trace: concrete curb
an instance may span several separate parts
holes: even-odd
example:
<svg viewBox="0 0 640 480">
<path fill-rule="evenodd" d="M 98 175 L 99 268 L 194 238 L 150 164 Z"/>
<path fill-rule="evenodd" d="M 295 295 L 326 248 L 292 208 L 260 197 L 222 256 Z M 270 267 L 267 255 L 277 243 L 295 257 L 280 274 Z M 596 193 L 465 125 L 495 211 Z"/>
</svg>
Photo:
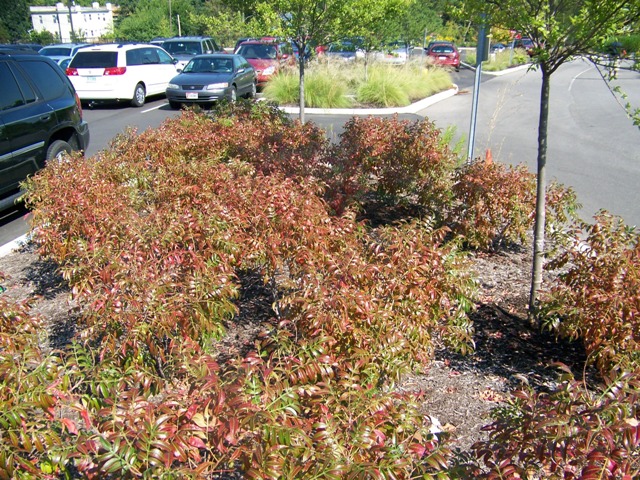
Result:
<svg viewBox="0 0 640 480">
<path fill-rule="evenodd" d="M 453 96 L 458 93 L 458 86 L 455 85 L 450 89 L 431 96 L 405 107 L 378 108 L 360 109 L 333 109 L 305 108 L 305 114 L 345 115 L 379 115 L 399 113 L 416 113 L 436 103 Z M 294 114 L 299 114 L 299 107 L 280 107 L 285 113 Z"/>
<path fill-rule="evenodd" d="M 29 234 L 25 234 L 4 245 L 0 246 L 0 257 L 6 256 L 27 243 L 30 239 Z"/>
<path fill-rule="evenodd" d="M 524 70 L 528 70 L 532 65 L 530 62 L 529 64 L 525 64 L 499 71 L 490 71 L 482 70 L 482 74 L 494 76 L 500 76 L 520 71 Z M 462 65 L 474 71 L 476 70 L 476 67 L 469 64 L 463 63 Z"/>
</svg>

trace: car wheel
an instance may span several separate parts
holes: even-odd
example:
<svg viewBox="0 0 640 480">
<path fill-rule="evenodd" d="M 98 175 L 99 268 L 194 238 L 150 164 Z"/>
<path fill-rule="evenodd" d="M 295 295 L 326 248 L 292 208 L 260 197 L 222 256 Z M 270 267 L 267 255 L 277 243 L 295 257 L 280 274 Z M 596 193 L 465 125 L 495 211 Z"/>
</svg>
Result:
<svg viewBox="0 0 640 480">
<path fill-rule="evenodd" d="M 230 95 L 230 102 L 236 102 L 237 98 L 237 90 L 235 86 L 233 87 L 232 87 Z"/>
<path fill-rule="evenodd" d="M 255 98 L 257 93 L 257 87 L 255 82 L 252 82 L 251 88 L 249 94 L 248 93 L 248 98 Z"/>
<path fill-rule="evenodd" d="M 181 104 L 178 102 L 173 101 L 169 101 L 170 108 L 176 110 L 181 108 Z"/>
<path fill-rule="evenodd" d="M 65 141 L 61 140 L 55 140 L 51 144 L 47 150 L 46 159 L 48 161 L 55 159 L 61 160 L 65 155 L 72 154 L 73 150 L 70 144 Z"/>
<path fill-rule="evenodd" d="M 130 104 L 135 107 L 140 107 L 144 105 L 146 97 L 146 91 L 144 86 L 142 83 L 138 83 L 135 88 L 133 98 Z"/>
</svg>

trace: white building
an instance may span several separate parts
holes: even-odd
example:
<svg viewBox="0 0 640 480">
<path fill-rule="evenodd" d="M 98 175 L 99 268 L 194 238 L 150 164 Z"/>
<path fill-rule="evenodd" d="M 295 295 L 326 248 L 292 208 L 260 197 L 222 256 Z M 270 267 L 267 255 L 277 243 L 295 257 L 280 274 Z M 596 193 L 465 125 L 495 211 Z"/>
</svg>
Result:
<svg viewBox="0 0 640 480">
<path fill-rule="evenodd" d="M 94 2 L 91 7 L 82 7 L 70 1 L 71 5 L 60 2 L 53 6 L 30 6 L 32 24 L 35 31 L 48 31 L 60 39 L 61 43 L 71 42 L 72 30 L 76 37 L 87 42 L 97 42 L 103 34 L 113 33 L 113 21 L 115 8 L 110 2 L 101 7 L 98 2 Z"/>
</svg>

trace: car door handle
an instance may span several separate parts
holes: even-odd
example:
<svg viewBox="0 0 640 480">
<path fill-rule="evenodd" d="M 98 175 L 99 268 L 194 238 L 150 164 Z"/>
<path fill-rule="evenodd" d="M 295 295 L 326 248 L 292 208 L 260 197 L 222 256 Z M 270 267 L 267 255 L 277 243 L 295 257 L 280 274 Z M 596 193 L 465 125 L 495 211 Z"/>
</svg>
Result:
<svg viewBox="0 0 640 480">
<path fill-rule="evenodd" d="M 40 118 L 41 121 L 49 121 L 51 119 L 51 115 L 49 114 L 45 115 L 42 115 Z"/>
</svg>

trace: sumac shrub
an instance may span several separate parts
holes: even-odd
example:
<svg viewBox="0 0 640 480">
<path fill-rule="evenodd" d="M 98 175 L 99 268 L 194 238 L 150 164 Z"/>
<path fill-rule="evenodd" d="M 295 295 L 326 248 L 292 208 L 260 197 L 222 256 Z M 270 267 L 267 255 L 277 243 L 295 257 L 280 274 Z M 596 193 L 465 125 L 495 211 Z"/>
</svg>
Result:
<svg viewBox="0 0 640 480">
<path fill-rule="evenodd" d="M 29 304 L 17 303 L 2 296 L 0 300 L 0 478 L 55 478 L 66 470 L 65 464 L 72 452 L 72 440 L 64 424 L 69 419 L 59 416 L 61 406 L 67 405 L 69 384 L 63 362 L 59 356 L 48 352 L 40 345 L 47 340 L 43 336 L 44 322 L 31 314 Z"/>
<path fill-rule="evenodd" d="M 550 264 L 550 268 L 563 268 L 547 297 L 542 310 L 546 326 L 556 331 L 558 335 L 583 341 L 587 352 L 604 372 L 620 363 L 638 366 L 640 359 L 639 349 L 640 335 L 640 237 L 633 227 L 626 226 L 619 217 L 615 217 L 603 211 L 596 215 L 593 225 L 584 222 L 576 224 L 571 234 L 575 241 Z"/>
<path fill-rule="evenodd" d="M 497 249 L 510 244 L 523 243 L 526 238 L 526 234 L 532 227 L 534 223 L 536 196 L 536 176 L 528 171 L 525 165 L 512 167 L 487 160 L 466 164 L 457 171 L 455 184 L 453 186 L 453 201 L 446 222 L 456 234 L 461 236 L 467 246 L 480 249 Z M 546 229 L 560 229 L 577 207 L 574 192 L 553 182 L 547 189 L 546 214 Z"/>
<path fill-rule="evenodd" d="M 265 174 L 280 173 L 288 177 L 305 178 L 309 181 L 313 177 L 322 178 L 327 177 L 327 168 L 325 159 L 328 142 L 325 133 L 312 122 L 302 124 L 296 120 L 292 120 L 283 112 L 276 107 L 265 102 L 237 102 L 233 104 L 222 104 L 213 112 L 214 128 L 224 140 L 227 157 L 239 159 L 253 165 L 257 172 Z"/>
<path fill-rule="evenodd" d="M 439 216 L 451 201 L 451 189 L 454 180 L 453 175 L 458 162 L 457 156 L 451 152 L 446 144 L 440 141 L 440 131 L 428 120 L 417 122 L 402 121 L 395 117 L 391 119 L 369 117 L 365 118 L 354 117 L 346 123 L 338 145 L 333 151 L 331 159 L 332 176 L 328 181 L 327 201 L 338 213 L 351 204 L 362 201 L 364 194 L 373 193 L 397 203 L 407 202 L 424 204 L 433 215 Z"/>
<path fill-rule="evenodd" d="M 88 159 L 73 157 L 53 162 L 27 184 L 29 205 L 34 208 L 34 234 L 43 254 L 55 260 L 83 307 L 79 343 L 67 356 L 75 392 L 72 409 L 80 417 L 74 424 L 74 467 L 89 477 L 134 478 L 145 474 L 159 477 L 170 471 L 184 477 L 210 474 L 236 462 L 250 478 L 323 474 L 410 476 L 412 472 L 438 472 L 445 468 L 447 448 L 428 433 L 428 424 L 408 399 L 387 392 L 388 380 L 431 360 L 436 340 L 466 351 L 472 347 L 471 326 L 467 316 L 474 285 L 454 244 L 443 245 L 444 232 L 424 222 L 370 231 L 351 214 L 330 215 L 316 178 L 302 173 L 294 156 L 307 150 L 294 128 L 292 144 L 280 140 L 290 125 L 262 125 L 256 110 L 231 110 L 215 119 L 189 112 L 141 135 L 127 131 L 114 140 L 112 149 Z M 261 320 L 264 334 L 254 352 L 217 370 L 215 342 L 237 318 L 240 271 L 255 270 L 273 291 L 273 306 Z M 266 148 L 259 139 L 243 153 L 240 132 L 250 127 L 274 144 Z"/>
<path fill-rule="evenodd" d="M 550 393 L 535 393 L 530 390 L 517 390 L 508 405 L 494 410 L 494 423 L 484 428 L 490 432 L 489 440 L 478 443 L 473 447 L 483 468 L 471 468 L 465 478 L 494 479 L 514 478 L 531 479 L 545 478 L 552 479 L 611 479 L 630 480 L 640 475 L 640 414 L 638 410 L 640 389 L 640 378 L 637 371 L 616 376 L 607 376 L 601 388 L 594 390 L 586 389 L 584 383 L 575 381 L 570 375 L 566 376 L 560 387 Z"/>
</svg>

